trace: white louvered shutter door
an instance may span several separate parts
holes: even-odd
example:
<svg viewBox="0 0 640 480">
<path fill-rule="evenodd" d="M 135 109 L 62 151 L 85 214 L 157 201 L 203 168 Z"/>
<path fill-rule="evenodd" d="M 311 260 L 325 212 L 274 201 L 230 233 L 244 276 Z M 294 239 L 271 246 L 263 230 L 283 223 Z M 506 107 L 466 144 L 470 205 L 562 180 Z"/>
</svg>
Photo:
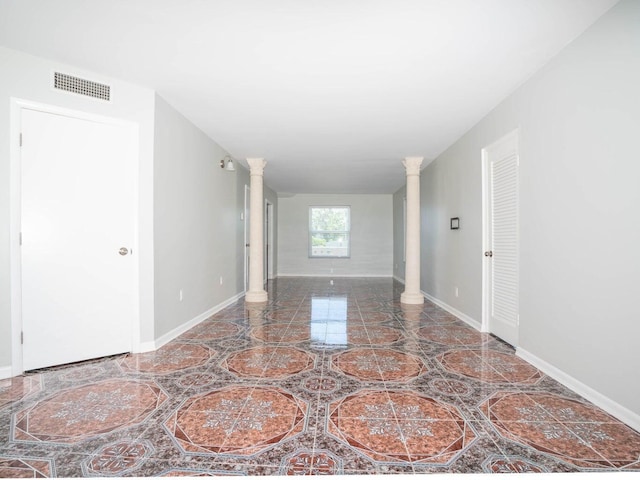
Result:
<svg viewBox="0 0 640 480">
<path fill-rule="evenodd" d="M 491 294 L 490 327 L 491 331 L 513 345 L 517 344 L 518 320 L 518 165 L 517 136 L 490 153 L 491 197 L 491 263 Z"/>
</svg>

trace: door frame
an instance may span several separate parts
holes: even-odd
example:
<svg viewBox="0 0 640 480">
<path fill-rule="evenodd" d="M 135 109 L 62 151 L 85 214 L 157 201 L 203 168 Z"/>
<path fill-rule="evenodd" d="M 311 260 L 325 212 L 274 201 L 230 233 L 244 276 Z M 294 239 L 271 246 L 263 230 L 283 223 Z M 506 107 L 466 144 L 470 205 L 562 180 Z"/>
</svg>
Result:
<svg viewBox="0 0 640 480">
<path fill-rule="evenodd" d="M 248 292 L 249 284 L 249 250 L 250 234 L 249 230 L 250 210 L 250 186 L 246 184 L 244 186 L 244 209 L 243 213 L 244 219 L 244 241 L 243 245 L 244 271 L 244 293 Z"/>
<path fill-rule="evenodd" d="M 133 128 L 138 131 L 139 125 L 135 122 L 23 99 L 11 97 L 10 102 L 10 221 L 9 229 L 10 237 L 10 278 L 11 338 L 11 376 L 24 374 L 23 365 L 22 330 L 23 326 L 22 311 L 22 262 L 20 238 L 22 213 L 21 203 L 22 197 L 21 143 L 22 117 L 23 110 L 32 110 L 44 113 L 69 117 L 76 119 Z M 141 325 L 140 312 L 140 262 L 138 258 L 133 267 L 133 285 L 134 315 L 130 329 L 132 350 L 137 351 L 140 346 L 140 329 Z M 131 167 L 134 176 L 134 220 L 133 247 L 135 253 L 139 252 L 139 150 L 134 155 L 137 163 Z"/>
<path fill-rule="evenodd" d="M 265 198 L 264 233 L 265 240 L 264 247 L 264 270 L 263 279 L 265 286 L 268 280 L 273 279 L 273 255 L 274 247 L 273 242 L 274 236 L 273 213 L 273 205 L 269 200 Z"/>
<path fill-rule="evenodd" d="M 492 293 L 491 288 L 492 263 L 486 260 L 483 253 L 492 249 L 492 234 L 491 236 L 492 219 L 490 210 L 491 206 L 491 177 L 489 169 L 489 154 L 488 150 L 501 144 L 515 140 L 518 157 L 520 154 L 520 142 L 519 127 L 512 131 L 497 140 L 482 148 L 481 152 L 482 198 L 482 249 L 479 255 L 483 255 L 482 260 L 482 314 L 481 331 L 491 333 L 491 327 L 490 323 L 491 313 L 491 297 Z M 519 330 L 519 314 L 516 320 L 516 329 Z M 518 236 L 515 241 L 519 244 Z M 517 347 L 518 342 L 512 346 Z M 519 223 L 519 217 L 516 221 Z"/>
</svg>

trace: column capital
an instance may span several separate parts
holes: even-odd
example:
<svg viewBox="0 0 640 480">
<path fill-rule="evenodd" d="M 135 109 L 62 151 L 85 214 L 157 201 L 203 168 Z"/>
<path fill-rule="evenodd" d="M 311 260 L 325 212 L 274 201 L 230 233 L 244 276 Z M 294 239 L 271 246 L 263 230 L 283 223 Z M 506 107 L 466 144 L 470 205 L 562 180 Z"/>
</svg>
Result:
<svg viewBox="0 0 640 480">
<path fill-rule="evenodd" d="M 407 175 L 420 175 L 420 168 L 423 161 L 424 157 L 405 157 L 402 163 L 405 167 Z"/>
<path fill-rule="evenodd" d="M 246 158 L 250 168 L 250 173 L 253 175 L 263 175 L 264 169 L 267 162 L 262 158 Z"/>
</svg>

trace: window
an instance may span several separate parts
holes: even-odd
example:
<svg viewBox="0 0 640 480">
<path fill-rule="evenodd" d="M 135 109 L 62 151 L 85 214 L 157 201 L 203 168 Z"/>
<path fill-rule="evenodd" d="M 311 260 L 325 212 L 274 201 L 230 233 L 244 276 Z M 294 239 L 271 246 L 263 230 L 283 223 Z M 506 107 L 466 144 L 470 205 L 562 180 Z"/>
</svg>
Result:
<svg viewBox="0 0 640 480">
<path fill-rule="evenodd" d="M 311 258 L 334 257 L 350 257 L 350 207 L 309 207 L 309 255 Z"/>
</svg>

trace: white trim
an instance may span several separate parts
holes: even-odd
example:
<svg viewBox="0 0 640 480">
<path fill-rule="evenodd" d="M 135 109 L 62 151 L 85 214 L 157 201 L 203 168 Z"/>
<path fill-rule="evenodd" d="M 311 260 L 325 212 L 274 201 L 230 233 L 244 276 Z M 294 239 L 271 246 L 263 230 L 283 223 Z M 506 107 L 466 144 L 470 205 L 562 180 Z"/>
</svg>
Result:
<svg viewBox="0 0 640 480">
<path fill-rule="evenodd" d="M 334 278 L 393 278 L 392 274 L 369 274 L 365 273 L 359 274 L 318 274 L 294 273 L 296 274 L 290 273 L 284 274 L 278 273 L 277 277 L 311 277 Z"/>
<path fill-rule="evenodd" d="M 246 184 L 244 186 L 244 200 L 243 221 L 244 233 L 243 250 L 242 248 L 244 270 L 243 274 L 244 282 L 244 292 L 248 291 L 249 287 L 249 277 L 248 273 L 249 271 L 248 258 L 249 252 L 248 248 L 250 234 L 249 227 L 249 214 L 250 186 Z"/>
<path fill-rule="evenodd" d="M 183 324 L 166 333 L 152 342 L 145 342 L 144 346 L 147 349 L 141 351 L 150 351 L 158 349 L 175 339 L 187 331 L 221 310 L 234 303 L 244 296 L 244 291 L 228 299 L 213 307 Z"/>
<path fill-rule="evenodd" d="M 394 279 L 404 285 L 405 283 L 405 279 L 403 278 L 401 278 L 394 274 L 393 276 L 393 280 Z"/>
<path fill-rule="evenodd" d="M 23 374 L 22 345 L 20 339 L 20 333 L 22 329 L 22 278 L 21 257 L 19 237 L 21 229 L 22 210 L 21 205 L 21 183 L 22 179 L 21 168 L 21 157 L 19 137 L 21 130 L 21 113 L 25 103 L 21 100 L 11 97 L 10 102 L 10 203 L 10 223 L 9 228 L 10 242 L 11 316 L 11 365 L 12 371 L 10 377 Z"/>
<path fill-rule="evenodd" d="M 138 354 L 139 353 L 144 353 L 153 351 L 157 350 L 155 341 L 148 341 L 146 342 L 140 342 L 139 345 L 138 350 L 132 353 L 134 353 Z"/>
<path fill-rule="evenodd" d="M 489 298 L 490 294 L 490 265 L 487 258 L 483 256 L 485 252 L 490 249 L 491 236 L 490 233 L 490 217 L 489 213 L 490 195 L 488 165 L 488 157 L 487 146 L 481 150 L 481 161 L 482 209 L 482 251 L 477 253 L 483 255 L 482 260 L 481 310 L 481 332 L 489 332 L 490 302 Z"/>
<path fill-rule="evenodd" d="M 276 254 L 275 235 L 276 224 L 275 223 L 275 204 L 265 197 L 265 223 L 268 223 L 268 227 L 265 231 L 266 242 L 265 245 L 265 259 L 268 255 L 267 269 L 265 269 L 265 283 L 269 280 L 274 280 L 276 276 L 275 272 L 276 268 L 275 261 Z"/>
<path fill-rule="evenodd" d="M 516 355 L 536 367 L 547 375 L 607 412 L 637 431 L 640 431 L 640 415 L 619 404 L 613 400 L 576 379 L 570 375 L 545 361 L 535 355 L 518 346 L 516 350 Z"/>
<path fill-rule="evenodd" d="M 481 322 L 478 321 L 440 300 L 434 297 L 423 291 L 421 292 L 427 299 L 441 308 L 452 314 L 475 329 L 479 331 L 481 330 Z"/>
<path fill-rule="evenodd" d="M 0 367 L 0 380 L 7 379 L 13 377 L 13 369 L 11 365 L 8 366 Z"/>
</svg>

